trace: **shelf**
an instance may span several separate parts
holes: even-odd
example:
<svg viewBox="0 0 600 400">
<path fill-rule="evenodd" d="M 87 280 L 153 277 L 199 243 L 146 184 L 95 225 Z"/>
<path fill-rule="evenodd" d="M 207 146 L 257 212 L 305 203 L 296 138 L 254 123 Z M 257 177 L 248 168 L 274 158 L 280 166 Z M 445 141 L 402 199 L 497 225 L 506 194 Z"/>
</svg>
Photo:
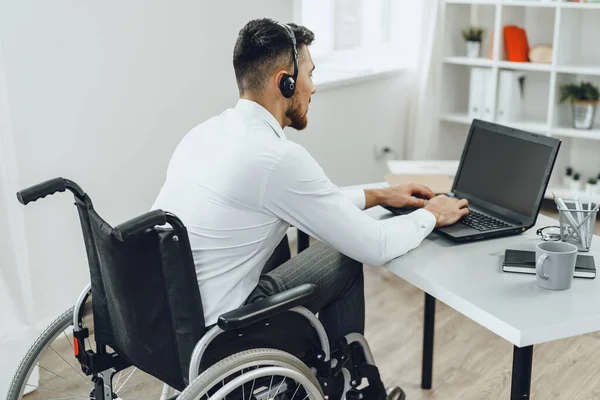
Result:
<svg viewBox="0 0 600 400">
<path fill-rule="evenodd" d="M 498 61 L 497 64 L 499 68 L 504 69 L 509 69 L 525 71 L 535 71 L 550 72 L 552 68 L 551 64 L 543 64 L 527 62 L 518 62 L 502 61 Z"/>
<path fill-rule="evenodd" d="M 533 121 L 518 121 L 514 122 L 494 122 L 503 125 L 504 125 L 516 128 L 517 129 L 540 134 L 547 134 L 548 130 L 547 124 L 543 122 Z M 467 114 L 454 113 L 452 114 L 445 114 L 440 117 L 440 120 L 453 123 L 470 125 L 473 119 L 469 118 Z"/>
<path fill-rule="evenodd" d="M 469 66 L 492 67 L 494 63 L 493 60 L 481 57 L 477 58 L 461 57 L 444 57 L 444 63 L 449 64 L 462 65 Z"/>
<path fill-rule="evenodd" d="M 468 4 L 495 5 L 499 2 L 495 0 L 447 0 L 445 1 L 449 4 Z"/>
<path fill-rule="evenodd" d="M 529 121 L 515 121 L 517 122 L 505 123 L 499 123 L 509 126 L 525 131 L 546 135 L 549 131 L 548 126 L 545 122 Z"/>
<path fill-rule="evenodd" d="M 585 130 L 566 127 L 560 127 L 556 128 L 553 128 L 551 132 L 553 136 L 568 137 L 573 138 L 593 140 L 600 140 L 600 127 L 595 127 L 595 129 L 589 130 Z"/>
<path fill-rule="evenodd" d="M 545 199 L 553 199 L 552 192 L 558 197 L 564 200 L 574 200 L 578 197 L 583 201 L 587 201 L 588 196 L 588 192 L 584 190 L 574 191 L 568 188 L 560 187 L 548 187 L 545 193 Z M 600 200 L 600 194 L 594 192 L 591 196 L 591 200 L 596 203 Z M 584 186 L 585 182 L 581 185 Z"/>
<path fill-rule="evenodd" d="M 467 114 L 460 114 L 456 113 L 458 114 L 446 114 L 441 116 L 440 119 L 443 121 L 456 123 L 461 124 L 465 124 L 469 125 L 471 124 L 473 119 L 469 118 Z"/>
<path fill-rule="evenodd" d="M 600 10 L 600 3 L 589 3 L 569 2 L 563 2 L 565 3 L 560 3 L 562 8 L 581 9 L 596 9 Z"/>
<path fill-rule="evenodd" d="M 570 2 L 548 1 L 544 1 L 540 0 L 536 1 L 532 0 L 526 1 L 528 0 L 446 0 L 446 4 L 462 4 L 485 5 L 519 6 L 526 7 L 534 7 L 555 8 L 559 7 L 573 9 L 600 9 L 600 3 L 590 3 Z"/>
<path fill-rule="evenodd" d="M 537 7 L 556 8 L 559 3 L 555 1 L 532 1 L 534 0 L 526 1 L 519 1 L 505 0 L 498 3 L 504 6 L 514 6 L 533 7 Z"/>
<path fill-rule="evenodd" d="M 600 67 L 596 66 L 558 66 L 556 68 L 557 72 L 562 73 L 572 74 L 587 75 L 600 75 Z"/>
</svg>

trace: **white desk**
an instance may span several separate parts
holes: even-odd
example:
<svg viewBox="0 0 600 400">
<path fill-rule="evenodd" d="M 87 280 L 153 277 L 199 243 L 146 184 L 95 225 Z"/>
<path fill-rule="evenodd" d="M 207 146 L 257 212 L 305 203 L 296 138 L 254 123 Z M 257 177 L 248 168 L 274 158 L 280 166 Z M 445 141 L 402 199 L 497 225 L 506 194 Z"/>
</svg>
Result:
<svg viewBox="0 0 600 400">
<path fill-rule="evenodd" d="M 431 388 L 435 299 L 439 300 L 513 344 L 514 351 L 511 399 L 529 399 L 533 345 L 540 343 L 583 334 L 600 330 L 600 279 L 574 279 L 572 289 L 565 291 L 551 291 L 539 288 L 536 284 L 534 275 L 506 273 L 500 268 L 506 248 L 533 250 L 540 239 L 535 233 L 535 227 L 520 235 L 465 244 L 454 244 L 434 234 L 430 235 L 417 249 L 386 264 L 389 270 L 426 293 L 422 388 Z M 366 211 L 374 218 L 386 218 L 393 215 L 379 206 Z M 539 215 L 537 227 L 555 225 L 558 221 Z M 590 255 L 600 252 L 599 237 L 594 236 Z"/>
</svg>

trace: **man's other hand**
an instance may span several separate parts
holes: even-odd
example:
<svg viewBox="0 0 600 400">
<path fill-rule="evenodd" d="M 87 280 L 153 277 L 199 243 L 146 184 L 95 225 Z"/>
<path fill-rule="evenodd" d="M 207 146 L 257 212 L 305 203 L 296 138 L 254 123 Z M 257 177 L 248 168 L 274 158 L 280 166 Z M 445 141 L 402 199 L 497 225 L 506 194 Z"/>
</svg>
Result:
<svg viewBox="0 0 600 400">
<path fill-rule="evenodd" d="M 426 186 L 412 183 L 387 188 L 382 190 L 382 205 L 400 208 L 405 207 L 411 207 L 420 208 L 424 207 L 428 199 L 434 198 L 435 194 L 431 189 Z"/>
<path fill-rule="evenodd" d="M 467 200 L 463 199 L 460 200 L 448 197 L 444 195 L 440 195 L 427 201 L 423 208 L 432 213 L 436 218 L 436 227 L 441 227 L 451 225 L 455 223 L 468 214 L 468 204 Z"/>
</svg>

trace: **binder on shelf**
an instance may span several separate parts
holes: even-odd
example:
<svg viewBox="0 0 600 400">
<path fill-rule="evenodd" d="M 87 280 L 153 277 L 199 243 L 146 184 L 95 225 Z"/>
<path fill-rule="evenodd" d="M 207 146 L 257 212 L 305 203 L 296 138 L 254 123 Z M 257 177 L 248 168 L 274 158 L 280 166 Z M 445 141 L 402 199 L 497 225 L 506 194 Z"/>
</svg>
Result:
<svg viewBox="0 0 600 400">
<path fill-rule="evenodd" d="M 501 70 L 499 73 L 498 98 L 497 111 L 497 121 L 501 123 L 506 123 L 518 121 L 521 118 L 523 105 L 524 87 L 525 74 L 523 72 L 515 71 Z"/>
<path fill-rule="evenodd" d="M 485 78 L 487 69 L 483 68 L 471 68 L 470 75 L 469 104 L 468 115 L 469 119 L 482 119 L 484 114 L 484 98 Z"/>
<path fill-rule="evenodd" d="M 484 76 L 484 87 L 483 114 L 482 119 L 490 122 L 494 122 L 494 112 L 493 114 L 494 106 L 494 98 L 495 90 L 493 77 L 493 73 L 491 69 L 486 69 Z"/>
<path fill-rule="evenodd" d="M 468 115 L 469 119 L 475 118 L 484 120 L 493 121 L 493 107 L 494 97 L 493 74 L 491 69 L 487 68 L 472 68 L 470 74 L 469 104 Z"/>
</svg>

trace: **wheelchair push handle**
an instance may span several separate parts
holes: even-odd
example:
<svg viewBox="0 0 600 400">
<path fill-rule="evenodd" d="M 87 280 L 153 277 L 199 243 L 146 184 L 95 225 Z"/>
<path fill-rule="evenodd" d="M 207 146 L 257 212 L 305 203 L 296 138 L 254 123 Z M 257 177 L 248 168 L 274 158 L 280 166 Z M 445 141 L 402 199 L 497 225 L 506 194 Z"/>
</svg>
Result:
<svg viewBox="0 0 600 400">
<path fill-rule="evenodd" d="M 68 189 L 76 196 L 82 199 L 86 196 L 84 191 L 75 183 L 65 178 L 58 177 L 35 185 L 17 192 L 17 199 L 21 204 L 26 205 L 29 203 L 45 197 L 49 195 L 52 195 L 58 192 L 63 192 Z"/>
<path fill-rule="evenodd" d="M 117 240 L 124 242 L 158 225 L 164 225 L 167 220 L 165 212 L 161 210 L 153 210 L 123 223 L 117 226 L 113 229 L 113 233 Z"/>
</svg>

